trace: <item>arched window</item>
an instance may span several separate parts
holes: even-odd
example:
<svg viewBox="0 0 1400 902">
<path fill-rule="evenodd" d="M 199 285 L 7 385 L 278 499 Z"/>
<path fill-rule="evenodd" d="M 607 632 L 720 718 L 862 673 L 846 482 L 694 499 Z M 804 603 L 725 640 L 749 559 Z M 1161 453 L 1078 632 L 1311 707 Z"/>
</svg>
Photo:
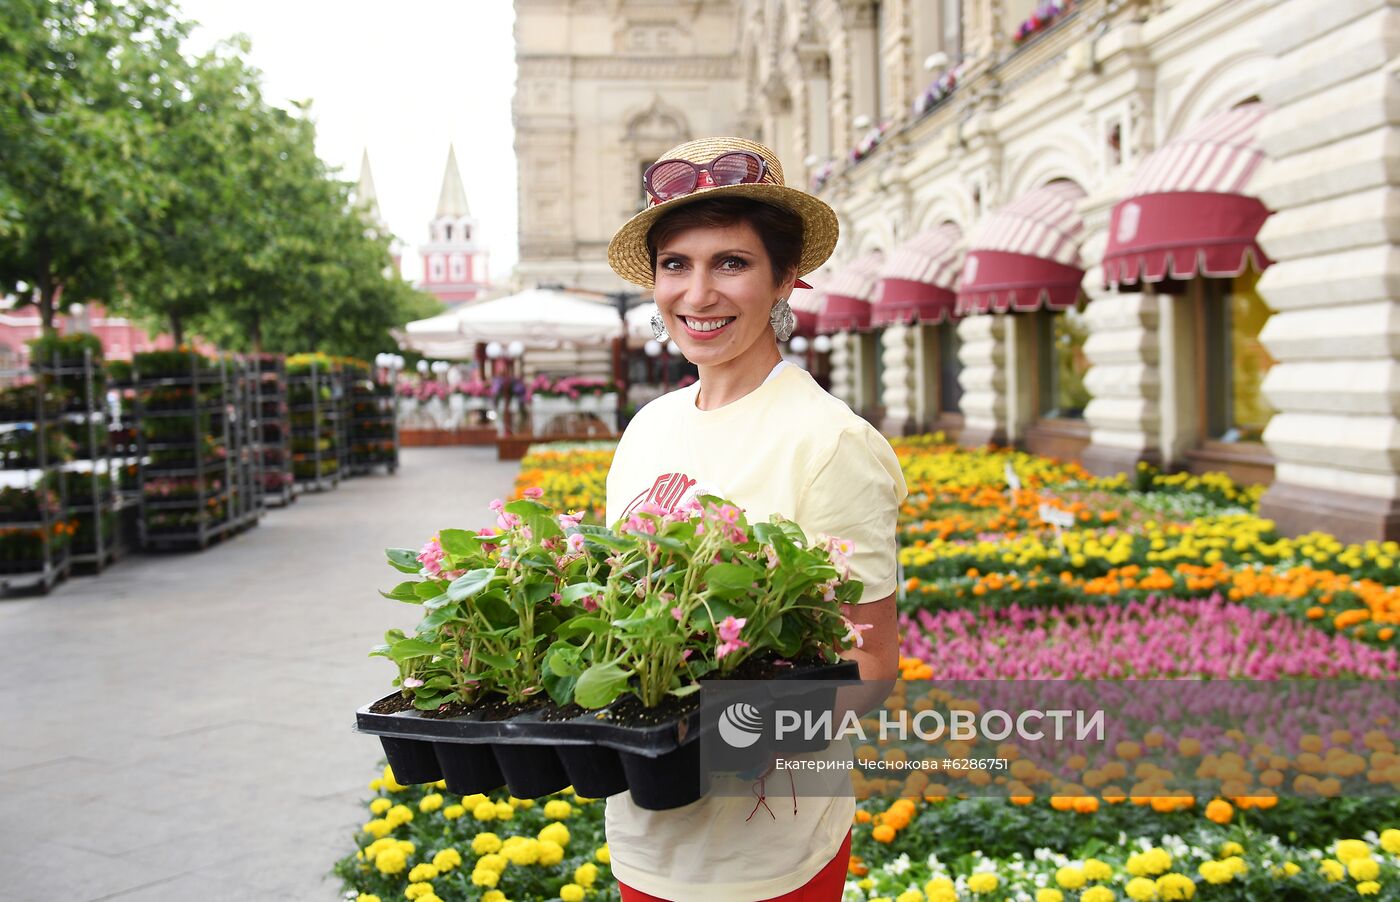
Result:
<svg viewBox="0 0 1400 902">
<path fill-rule="evenodd" d="M 1036 373 L 1037 411 L 1040 418 L 1081 419 L 1090 397 L 1083 380 L 1089 369 L 1089 362 L 1083 350 L 1089 331 L 1084 315 L 1085 299 L 1082 292 L 1076 306 L 1064 311 L 1041 310 L 1036 315 Z"/>
<path fill-rule="evenodd" d="M 1273 412 L 1262 392 L 1263 381 L 1274 360 L 1258 338 L 1271 313 L 1256 288 L 1260 274 L 1251 267 L 1234 279 L 1200 279 L 1201 290 L 1196 296 L 1198 323 L 1198 358 L 1205 373 L 1200 393 L 1204 439 L 1226 442 L 1259 442 Z"/>
</svg>

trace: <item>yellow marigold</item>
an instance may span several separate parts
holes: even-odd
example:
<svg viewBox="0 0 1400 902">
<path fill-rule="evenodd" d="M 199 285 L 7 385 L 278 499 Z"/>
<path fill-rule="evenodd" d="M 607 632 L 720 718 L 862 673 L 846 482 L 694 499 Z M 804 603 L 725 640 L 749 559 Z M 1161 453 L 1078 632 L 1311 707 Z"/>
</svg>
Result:
<svg viewBox="0 0 1400 902">
<path fill-rule="evenodd" d="M 1083 870 L 1076 866 L 1066 866 L 1058 869 L 1055 873 L 1054 878 L 1057 885 L 1065 889 L 1075 890 L 1085 886 L 1087 878 Z"/>
<path fill-rule="evenodd" d="M 471 877 L 472 885 L 493 888 L 498 884 L 500 878 L 500 874 L 494 870 L 478 867 L 473 870 Z"/>
<path fill-rule="evenodd" d="M 1131 854 L 1125 864 L 1125 868 L 1131 876 L 1155 876 L 1163 873 L 1170 869 L 1172 865 L 1171 855 L 1161 848 L 1153 848 L 1143 852 Z"/>
<path fill-rule="evenodd" d="M 1036 891 L 1035 902 L 1063 902 L 1064 898 L 1063 893 L 1056 889 L 1052 888 L 1042 888 Z"/>
<path fill-rule="evenodd" d="M 380 797 L 375 799 L 370 803 L 369 808 L 372 814 L 378 815 L 382 815 L 391 808 L 393 803 L 387 798 Z"/>
<path fill-rule="evenodd" d="M 383 850 L 375 857 L 375 866 L 382 873 L 386 875 L 394 875 L 403 872 L 407 866 L 406 857 L 403 851 L 395 846 Z"/>
<path fill-rule="evenodd" d="M 893 841 L 896 835 L 895 829 L 891 826 L 887 824 L 881 824 L 873 828 L 871 836 L 875 841 L 883 843 L 889 843 Z"/>
<path fill-rule="evenodd" d="M 505 870 L 508 864 L 506 857 L 501 854 L 495 853 L 489 853 L 480 857 L 475 864 L 474 869 L 479 870 L 489 870 L 494 871 L 499 874 Z"/>
<path fill-rule="evenodd" d="M 567 846 L 570 840 L 570 834 L 568 829 L 563 823 L 555 822 L 546 825 L 538 832 L 537 838 L 542 841 L 551 841 L 563 847 Z"/>
<path fill-rule="evenodd" d="M 970 891 L 979 894 L 986 894 L 994 892 L 999 884 L 999 879 L 995 873 L 981 872 L 972 875 L 968 878 L 967 885 Z"/>
<path fill-rule="evenodd" d="M 483 894 L 480 902 L 508 902 L 507 898 L 502 890 L 492 889 Z"/>
<path fill-rule="evenodd" d="M 473 840 L 471 846 L 473 853 L 479 855 L 483 855 L 497 852 L 501 848 L 502 842 L 500 838 L 494 832 L 483 832 L 476 835 Z"/>
<path fill-rule="evenodd" d="M 1337 840 L 1335 858 L 1344 864 L 1356 858 L 1367 857 L 1372 853 L 1368 844 L 1362 840 L 1350 839 Z"/>
<path fill-rule="evenodd" d="M 938 894 L 948 892 L 956 892 L 956 887 L 953 881 L 946 877 L 939 876 L 930 879 L 924 886 L 924 892 L 931 898 Z"/>
<path fill-rule="evenodd" d="M 1225 857 L 1237 855 L 1242 855 L 1244 851 L 1243 847 L 1238 843 L 1234 841 L 1226 841 L 1221 845 L 1220 852 L 1220 856 Z"/>
<path fill-rule="evenodd" d="M 1391 854 L 1400 855 L 1400 829 L 1391 828 L 1383 831 L 1380 835 L 1379 839 L 1382 849 Z"/>
<path fill-rule="evenodd" d="M 461 865 L 462 861 L 460 853 L 455 848 L 447 848 L 438 852 L 434 855 L 432 863 L 441 872 L 449 871 Z"/>
<path fill-rule="evenodd" d="M 1359 895 L 1377 895 L 1380 890 L 1380 884 L 1372 880 L 1357 883 L 1356 889 Z"/>
<path fill-rule="evenodd" d="M 431 864 L 425 863 L 421 863 L 416 865 L 410 870 L 408 878 L 409 882 L 424 882 L 433 880 L 439 876 L 439 872 L 437 868 Z"/>
<path fill-rule="evenodd" d="M 441 794 L 437 793 L 433 793 L 424 796 L 419 803 L 419 811 L 425 813 L 430 813 L 439 809 L 443 806 L 443 798 Z"/>
<path fill-rule="evenodd" d="M 394 776 L 391 766 L 386 765 L 383 772 L 382 779 L 382 785 L 384 789 L 390 792 L 397 792 L 405 790 L 406 786 L 397 782 Z"/>
<path fill-rule="evenodd" d="M 561 799 L 557 799 L 546 802 L 543 809 L 545 817 L 554 820 L 562 820 L 568 818 L 572 813 L 573 809 L 570 803 Z"/>
<path fill-rule="evenodd" d="M 411 822 L 414 816 L 412 810 L 405 805 L 399 804 L 391 807 L 386 813 L 385 818 L 392 828 Z"/>
<path fill-rule="evenodd" d="M 1206 881 L 1212 884 L 1220 884 L 1230 882 L 1235 876 L 1234 872 L 1230 867 L 1219 861 L 1206 861 L 1199 866 L 1199 872 Z"/>
<path fill-rule="evenodd" d="M 1171 902 L 1178 902 L 1178 900 L 1189 900 L 1193 898 L 1196 890 L 1195 882 L 1188 875 L 1176 873 L 1167 873 L 1157 878 L 1156 883 L 1159 898 Z"/>
<path fill-rule="evenodd" d="M 1287 861 L 1282 866 L 1282 870 L 1285 876 L 1293 876 L 1301 871 L 1301 867 L 1293 861 Z"/>
<path fill-rule="evenodd" d="M 1205 815 L 1208 819 L 1218 824 L 1225 824 L 1229 822 L 1233 816 L 1234 810 L 1233 806 L 1228 802 L 1221 799 L 1214 799 L 1206 806 Z"/>
<path fill-rule="evenodd" d="M 1375 880 L 1379 875 L 1379 863 L 1373 858 L 1369 856 L 1363 858 L 1361 857 L 1351 859 L 1346 864 L 1348 874 L 1357 881 Z"/>
<path fill-rule="evenodd" d="M 916 889 L 910 889 L 901 893 L 895 898 L 894 902 L 925 902 L 925 898 L 923 893 Z"/>
<path fill-rule="evenodd" d="M 409 900 L 416 900 L 420 898 L 433 893 L 433 887 L 431 883 L 425 882 L 415 882 L 408 885 L 404 892 L 405 898 Z"/>
<path fill-rule="evenodd" d="M 477 805 L 483 802 L 489 801 L 487 797 L 479 792 L 471 795 L 465 796 L 461 799 L 461 803 L 467 811 L 474 811 Z"/>
<path fill-rule="evenodd" d="M 603 864 L 607 865 L 610 864 L 610 850 L 609 845 L 605 843 L 595 851 L 595 856 L 596 860 Z"/>
<path fill-rule="evenodd" d="M 477 805 L 472 811 L 473 817 L 481 821 L 488 822 L 496 819 L 497 813 L 496 805 L 488 801 L 483 801 Z"/>
<path fill-rule="evenodd" d="M 573 881 L 581 886 L 586 888 L 592 885 L 597 879 L 598 871 L 597 866 L 590 862 L 586 862 L 575 869 L 573 876 Z"/>
<path fill-rule="evenodd" d="M 1329 882 L 1336 882 L 1342 880 L 1346 873 L 1345 866 L 1335 859 L 1328 858 L 1322 860 L 1319 865 L 1319 871 Z"/>
<path fill-rule="evenodd" d="M 495 804 L 496 818 L 502 820 L 508 820 L 513 817 L 515 809 L 507 802 L 502 801 Z"/>
<path fill-rule="evenodd" d="M 443 817 L 448 820 L 455 820 L 461 817 L 465 814 L 465 807 L 459 804 L 455 804 L 443 808 Z"/>
<path fill-rule="evenodd" d="M 382 790 L 384 787 L 384 783 L 381 777 L 370 780 L 368 787 L 371 791 L 377 792 Z"/>
<path fill-rule="evenodd" d="M 557 843 L 549 840 L 539 840 L 538 864 L 542 866 L 553 866 L 564 859 L 564 848 Z"/>
<path fill-rule="evenodd" d="M 1154 880 L 1144 877 L 1133 877 L 1125 886 L 1125 891 L 1129 897 L 1136 902 L 1151 902 L 1157 898 L 1157 888 Z"/>
<path fill-rule="evenodd" d="M 1084 862 L 1083 869 L 1085 876 L 1092 881 L 1105 881 L 1113 878 L 1113 870 L 1111 866 L 1105 862 L 1095 858 L 1089 858 Z"/>
<path fill-rule="evenodd" d="M 583 887 L 573 883 L 569 883 L 560 888 L 559 894 L 562 902 L 581 902 L 585 897 L 585 892 Z"/>
<path fill-rule="evenodd" d="M 382 818 L 376 818 L 364 824 L 362 830 L 378 839 L 382 838 L 392 831 L 393 827 L 387 821 Z"/>
<path fill-rule="evenodd" d="M 378 895 L 361 893 L 356 898 L 355 902 L 382 902 Z"/>
<path fill-rule="evenodd" d="M 1080 902 L 1114 902 L 1116 897 L 1112 890 L 1103 886 L 1094 886 L 1084 891 L 1080 897 Z"/>
<path fill-rule="evenodd" d="M 500 853 L 512 864 L 519 866 L 527 866 L 537 863 L 539 856 L 539 840 L 532 838 L 513 836 L 505 840 Z"/>
</svg>

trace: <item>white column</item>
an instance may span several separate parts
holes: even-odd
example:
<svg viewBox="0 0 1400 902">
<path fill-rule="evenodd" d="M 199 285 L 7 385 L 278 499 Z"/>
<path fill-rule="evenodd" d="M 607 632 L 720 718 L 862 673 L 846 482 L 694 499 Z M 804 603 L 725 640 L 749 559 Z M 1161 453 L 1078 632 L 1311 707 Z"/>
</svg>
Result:
<svg viewBox="0 0 1400 902">
<path fill-rule="evenodd" d="M 1092 299 L 1085 309 L 1089 333 L 1083 350 L 1091 365 L 1084 380 L 1091 397 L 1084 414 L 1091 431 L 1091 443 L 1082 457 L 1086 468 L 1100 475 L 1132 471 L 1138 461 L 1161 462 L 1160 378 L 1157 298 L 1145 293 L 1106 293 Z M 1086 276 L 1086 284 L 1092 284 L 1095 272 Z"/>
<path fill-rule="evenodd" d="M 967 316 L 957 326 L 962 343 L 959 357 L 963 365 L 960 378 L 963 393 L 960 406 L 964 415 L 964 427 L 959 439 L 962 444 L 972 446 L 993 442 L 999 444 L 1007 442 L 1007 395 L 1004 314 Z"/>
<path fill-rule="evenodd" d="M 830 375 L 830 393 L 846 402 L 854 410 L 858 409 L 855 379 L 855 355 L 851 336 L 845 332 L 838 332 L 830 336 L 832 347 L 830 359 L 831 368 Z"/>
<path fill-rule="evenodd" d="M 1348 540 L 1400 537 L 1400 251 L 1393 227 L 1400 206 L 1400 129 L 1393 124 L 1400 101 L 1400 84 L 1393 70 L 1394 36 L 1400 32 L 1400 11 L 1384 0 L 1293 0 L 1288 14 L 1263 35 L 1262 49 L 1274 59 L 1274 77 L 1266 79 L 1262 99 L 1274 110 L 1262 125 L 1261 143 L 1271 160 L 1252 187 L 1273 213 L 1258 239 L 1275 262 L 1262 276 L 1258 289 L 1274 312 L 1260 338 L 1277 362 L 1265 379 L 1263 391 L 1276 411 L 1263 437 L 1276 459 L 1275 481 L 1262 502 L 1261 512 L 1290 534 L 1320 528 Z"/>
<path fill-rule="evenodd" d="M 881 429 L 888 435 L 903 435 L 909 432 L 914 421 L 913 400 L 913 358 L 911 336 L 914 330 L 900 324 L 886 326 L 883 332 L 881 353 L 883 367 L 881 393 L 885 410 Z"/>
</svg>

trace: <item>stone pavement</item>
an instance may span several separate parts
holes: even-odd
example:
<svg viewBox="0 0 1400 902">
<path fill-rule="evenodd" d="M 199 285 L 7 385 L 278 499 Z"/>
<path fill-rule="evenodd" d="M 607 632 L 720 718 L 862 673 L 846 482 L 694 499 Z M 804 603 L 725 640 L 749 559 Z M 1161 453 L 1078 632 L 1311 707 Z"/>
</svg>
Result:
<svg viewBox="0 0 1400 902">
<path fill-rule="evenodd" d="M 365 655 L 389 627 L 411 628 L 415 611 L 378 596 L 398 575 L 382 561 L 385 546 L 415 547 L 442 526 L 479 527 L 492 522 L 488 502 L 509 492 L 519 464 L 496 462 L 494 448 L 405 448 L 398 475 L 354 478 L 331 493 L 304 495 L 286 510 L 270 510 L 258 527 L 204 552 L 130 557 L 100 576 L 71 578 L 47 597 L 0 600 L 0 820 L 0 898 L 17 901 L 196 900 L 330 900 L 339 898 L 338 881 L 326 875 L 335 860 L 353 848 L 352 834 L 368 817 L 363 806 L 380 752 L 377 740 L 351 732 L 354 708 L 388 690 L 393 666 Z"/>
</svg>

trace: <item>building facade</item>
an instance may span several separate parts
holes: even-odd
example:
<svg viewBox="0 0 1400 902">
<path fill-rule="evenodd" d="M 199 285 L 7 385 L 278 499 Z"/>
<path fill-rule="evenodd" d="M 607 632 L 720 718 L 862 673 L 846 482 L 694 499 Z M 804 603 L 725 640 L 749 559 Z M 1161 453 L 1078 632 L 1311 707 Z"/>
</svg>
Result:
<svg viewBox="0 0 1400 902">
<path fill-rule="evenodd" d="M 588 17 L 597 38 L 684 18 L 700 24 L 722 9 L 706 60 L 728 48 L 733 75 L 689 88 L 714 100 L 710 120 L 657 87 L 656 108 L 686 111 L 661 143 L 725 131 L 753 137 L 778 151 L 791 182 L 803 177 L 840 215 L 843 237 L 831 262 L 814 276 L 813 331 L 829 335 L 831 390 L 890 433 L 943 428 L 966 444 L 997 442 L 1077 460 L 1100 474 L 1130 470 L 1138 461 L 1271 483 L 1262 510 L 1289 533 L 1321 527 L 1349 539 L 1400 536 L 1399 255 L 1397 251 L 1396 9 L 1383 1 L 1263 0 L 760 0 L 656 6 L 624 0 L 519 0 L 522 95 L 535 77 L 527 49 L 537 45 L 545 14 Z M 624 217 L 622 180 L 649 160 L 626 156 L 626 118 L 582 78 L 572 50 L 555 63 L 557 141 L 580 127 L 615 139 L 589 147 L 592 192 L 563 192 L 571 214 L 556 221 L 560 243 L 524 246 L 543 234 L 522 190 L 522 259 L 563 261 L 560 277 L 605 272 L 605 239 Z M 661 63 L 640 91 L 672 83 Z M 524 185 L 534 138 L 520 135 Z M 555 28 L 561 54 L 576 30 Z"/>
<path fill-rule="evenodd" d="M 436 212 L 429 224 L 429 241 L 419 247 L 422 260 L 422 279 L 415 287 L 433 295 L 449 306 L 475 300 L 484 296 L 489 289 L 488 252 L 478 239 L 478 223 L 471 213 L 453 147 L 450 147 Z"/>
</svg>

